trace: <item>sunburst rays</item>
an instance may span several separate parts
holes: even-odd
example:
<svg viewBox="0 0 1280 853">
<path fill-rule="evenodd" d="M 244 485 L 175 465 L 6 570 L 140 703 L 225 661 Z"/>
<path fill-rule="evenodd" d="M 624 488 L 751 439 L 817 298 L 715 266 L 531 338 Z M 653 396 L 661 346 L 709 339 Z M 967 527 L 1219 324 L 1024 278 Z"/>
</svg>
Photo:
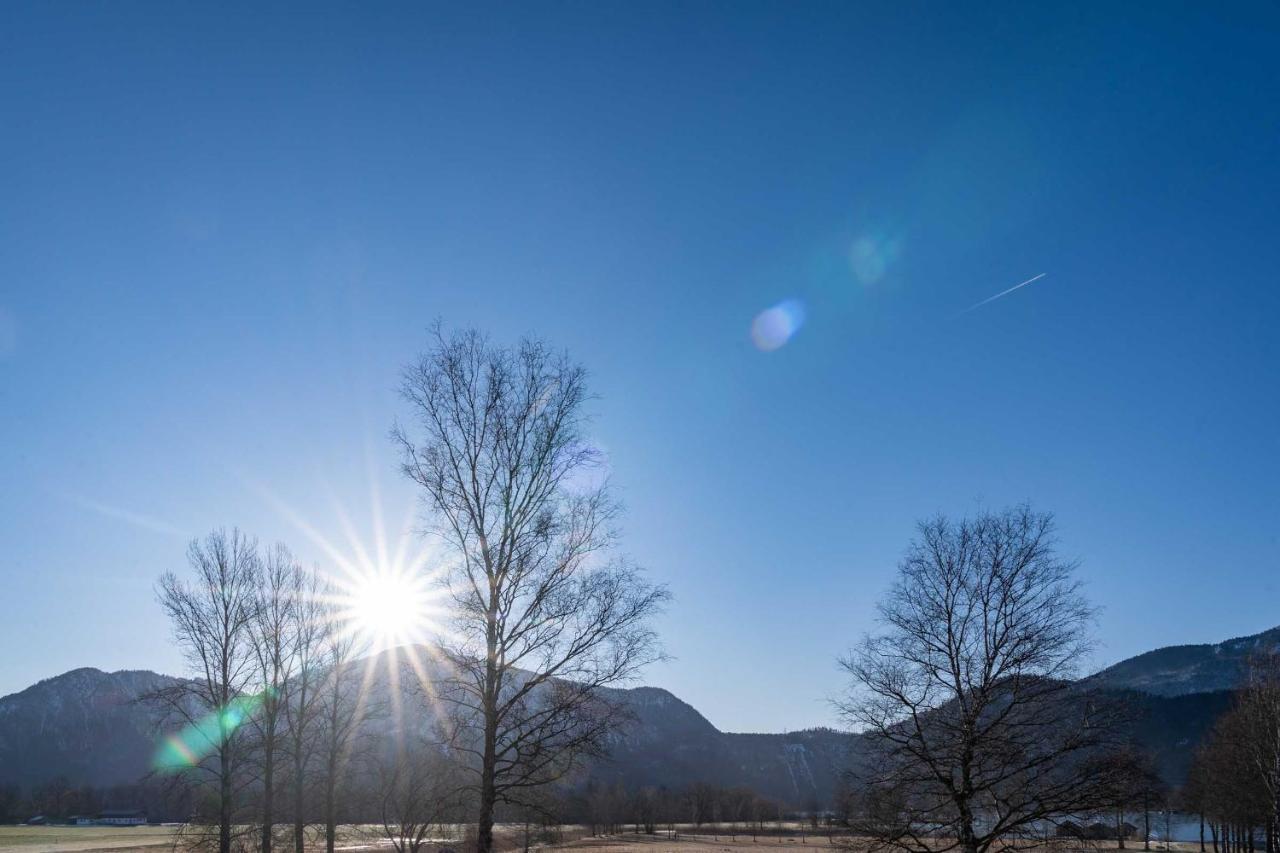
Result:
<svg viewBox="0 0 1280 853">
<path fill-rule="evenodd" d="M 400 741 L 405 726 L 405 702 L 409 693 L 427 703 L 438 718 L 444 712 L 432 672 L 448 665 L 438 649 L 450 637 L 441 556 L 430 540 L 415 532 L 413 507 L 408 507 L 398 528 L 390 532 L 385 520 L 381 492 L 371 473 L 367 506 L 372 542 L 361 535 L 351 512 L 331 489 L 326 489 L 340 538 L 329 535 L 266 487 L 256 484 L 254 490 L 320 551 L 328 566 L 320 570 L 326 590 L 321 597 L 335 612 L 339 630 L 354 640 L 364 657 L 357 699 L 357 714 L 363 717 L 380 670 L 386 682 L 395 735 Z M 402 668 L 410 672 L 414 683 L 402 683 Z"/>
</svg>

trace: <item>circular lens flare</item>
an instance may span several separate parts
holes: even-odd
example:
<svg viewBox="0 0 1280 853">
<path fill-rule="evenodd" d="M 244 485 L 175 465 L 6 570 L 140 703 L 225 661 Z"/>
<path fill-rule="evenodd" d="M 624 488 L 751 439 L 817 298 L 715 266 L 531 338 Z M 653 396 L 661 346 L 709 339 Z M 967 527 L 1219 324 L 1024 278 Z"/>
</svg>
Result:
<svg viewBox="0 0 1280 853">
<path fill-rule="evenodd" d="M 801 328 L 805 319 L 805 306 L 800 300 L 788 299 L 759 313 L 754 320 L 751 327 L 751 338 L 757 349 L 766 352 L 774 351 L 785 345 Z"/>
<path fill-rule="evenodd" d="M 857 280 L 864 285 L 876 284 L 884 277 L 901 252 L 902 242 L 901 238 L 881 233 L 864 233 L 854 240 L 849 253 L 850 266 Z"/>
</svg>

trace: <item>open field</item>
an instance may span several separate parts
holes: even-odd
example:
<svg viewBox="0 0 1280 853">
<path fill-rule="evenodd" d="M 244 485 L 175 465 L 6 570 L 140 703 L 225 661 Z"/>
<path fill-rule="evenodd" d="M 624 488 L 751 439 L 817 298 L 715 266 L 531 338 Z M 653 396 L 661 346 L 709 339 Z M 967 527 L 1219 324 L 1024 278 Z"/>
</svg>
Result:
<svg viewBox="0 0 1280 853">
<path fill-rule="evenodd" d="M 626 834 L 604 837 L 588 837 L 558 845 L 553 849 L 581 853 L 748 853 L 765 850 L 789 853 L 813 853 L 817 851 L 846 849 L 847 837 L 832 839 L 824 831 L 803 836 L 790 834 L 782 835 L 760 834 L 754 842 L 749 832 L 738 832 L 735 838 L 730 835 L 708 835 L 704 826 L 697 834 L 678 833 L 675 841 L 665 831 L 652 836 Z M 1105 851 L 1118 849 L 1115 843 L 1103 841 L 1080 844 L 1064 842 L 1034 849 L 1064 853 L 1071 851 Z M 1198 844 L 1176 842 L 1169 846 L 1152 842 L 1151 851 L 1172 851 L 1176 853 L 1198 853 Z M 1143 842 L 1130 840 L 1125 849 L 1139 853 L 1143 850 Z"/>
<path fill-rule="evenodd" d="M 127 827 L 21 826 L 0 826 L 0 849 L 13 849 L 28 853 L 84 853 L 90 851 L 165 850 L 171 845 L 176 832 L 174 827 L 161 826 Z"/>
<path fill-rule="evenodd" d="M 787 853 L 813 853 L 825 850 L 839 850 L 848 838 L 832 839 L 825 830 L 802 835 L 793 830 L 785 834 L 763 833 L 753 840 L 750 831 L 718 834 L 704 826 L 696 831 L 681 829 L 674 835 L 662 830 L 653 836 L 626 833 L 599 837 L 572 837 L 584 831 L 582 827 L 566 828 L 565 837 L 572 839 L 556 845 L 532 845 L 544 851 L 554 850 L 569 853 L 748 853 L 765 850 Z M 172 848 L 178 831 L 176 827 L 158 826 L 127 828 L 50 826 L 46 827 L 0 826 L 0 850 L 11 850 L 23 853 L 96 853 L 100 851 L 160 851 Z M 390 850 L 390 845 L 373 826 L 347 826 L 340 833 L 338 849 L 344 852 Z M 510 825 L 497 829 L 498 848 L 507 853 L 522 851 L 523 833 Z M 1056 844 L 1042 848 L 1060 853 L 1071 851 L 1107 851 L 1116 849 L 1114 842 L 1094 842 L 1086 845 Z M 1182 842 L 1169 845 L 1152 843 L 1152 850 L 1195 853 L 1199 845 Z M 461 849 L 457 841 L 442 841 L 425 848 L 432 853 L 443 847 Z M 1141 841 L 1131 841 L 1128 850 L 1142 851 Z M 307 850 L 324 850 L 310 845 Z"/>
</svg>

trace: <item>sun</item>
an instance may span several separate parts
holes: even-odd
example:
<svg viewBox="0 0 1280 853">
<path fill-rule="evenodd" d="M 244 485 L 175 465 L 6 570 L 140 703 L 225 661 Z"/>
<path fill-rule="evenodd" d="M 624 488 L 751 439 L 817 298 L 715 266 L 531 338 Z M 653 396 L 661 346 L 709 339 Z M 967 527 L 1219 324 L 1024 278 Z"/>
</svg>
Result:
<svg viewBox="0 0 1280 853">
<path fill-rule="evenodd" d="M 351 580 L 342 604 L 348 629 L 380 648 L 421 642 L 433 629 L 437 621 L 431 588 L 426 577 L 380 567 Z"/>
</svg>

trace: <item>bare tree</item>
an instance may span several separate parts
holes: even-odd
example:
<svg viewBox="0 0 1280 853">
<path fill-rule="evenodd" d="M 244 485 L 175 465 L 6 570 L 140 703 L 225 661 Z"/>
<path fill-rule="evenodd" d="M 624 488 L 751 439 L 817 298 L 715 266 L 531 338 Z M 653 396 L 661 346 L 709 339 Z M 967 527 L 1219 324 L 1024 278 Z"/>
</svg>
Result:
<svg viewBox="0 0 1280 853">
<path fill-rule="evenodd" d="M 1268 813 L 1265 817 L 1268 849 L 1274 847 L 1280 831 L 1280 652 L 1256 656 L 1250 663 L 1248 682 L 1239 701 L 1237 713 L 1243 718 L 1244 750 Z"/>
<path fill-rule="evenodd" d="M 190 544 L 188 558 L 195 577 L 189 584 L 170 572 L 161 577 L 156 595 L 170 621 L 175 641 L 185 657 L 193 677 L 178 682 L 156 696 L 188 724 L 184 736 L 195 741 L 183 745 L 183 751 L 192 757 L 194 766 L 208 770 L 214 778 L 218 808 L 218 853 L 230 853 L 235 819 L 235 797 L 241 783 L 238 776 L 242 759 L 240 726 L 252 710 L 244 705 L 255 675 L 253 627 L 257 616 L 259 561 L 255 543 L 234 529 L 230 535 L 220 530 Z"/>
<path fill-rule="evenodd" d="M 275 794 L 278 786 L 277 761 L 281 754 L 284 735 L 283 716 L 287 689 L 297 657 L 294 646 L 299 568 L 287 548 L 278 544 L 268 552 L 260 573 L 260 589 L 251 630 L 261 704 L 252 719 L 258 738 L 258 759 L 260 766 L 262 825 L 260 847 L 261 853 L 271 853 L 275 823 Z"/>
<path fill-rule="evenodd" d="M 1190 785 L 1202 814 L 1207 818 L 1216 852 L 1220 845 L 1229 853 L 1254 849 L 1257 830 L 1262 829 L 1267 852 L 1280 848 L 1280 818 L 1277 797 L 1280 786 L 1280 656 L 1268 653 L 1251 661 L 1248 681 L 1237 697 L 1234 707 L 1220 718 L 1197 752 Z"/>
<path fill-rule="evenodd" d="M 348 778 L 360 725 L 370 715 L 353 664 L 358 648 L 357 635 L 343 629 L 331 610 L 325 630 L 323 648 L 325 676 L 319 687 L 317 706 L 319 717 L 319 753 L 326 853 L 334 853 L 338 820 L 338 802 L 345 790 L 344 782 Z"/>
<path fill-rule="evenodd" d="M 584 370 L 538 341 L 526 341 L 514 350 L 496 347 L 474 330 L 446 336 L 437 324 L 433 348 L 403 374 L 402 392 L 416 420 L 416 436 L 398 426 L 392 434 L 402 453 L 402 471 L 419 486 L 437 532 L 449 547 L 454 561 L 448 580 L 454 611 L 453 637 L 444 651 L 456 675 L 441 690 L 455 710 L 457 747 L 473 755 L 478 804 L 478 852 L 492 851 L 494 813 L 497 803 L 528 804 L 522 793 L 563 776 L 583 756 L 600 750 L 606 735 L 621 722 L 622 709 L 599 689 L 625 680 L 660 655 L 648 620 L 668 598 L 665 590 L 648 584 L 631 564 L 612 556 L 619 508 L 605 487 L 587 482 L 601 455 L 585 441 L 583 408 L 587 398 Z"/>
<path fill-rule="evenodd" d="M 1151 827 L 1151 811 L 1166 800 L 1166 786 L 1155 765 L 1152 755 L 1146 750 L 1132 744 L 1123 744 L 1090 757 L 1083 766 L 1094 789 L 1099 792 L 1099 806 L 1112 809 L 1114 816 L 1117 849 L 1125 849 L 1128 830 L 1125 820 L 1127 814 L 1133 810 L 1142 811 L 1144 849 L 1150 849 Z"/>
<path fill-rule="evenodd" d="M 282 705 L 285 721 L 290 761 L 291 808 L 293 823 L 293 841 L 295 853 L 304 853 L 308 806 L 307 797 L 311 780 L 311 761 L 316 749 L 316 739 L 320 729 L 321 687 L 324 676 L 326 638 L 329 622 L 327 605 L 321 594 L 321 582 L 318 573 L 297 568 L 291 575 L 293 606 L 291 612 L 291 650 L 294 660 L 293 675 L 287 684 L 287 696 Z"/>
<path fill-rule="evenodd" d="M 878 845 L 924 853 L 955 849 L 976 853 L 1031 832 L 1039 824 L 1096 806 L 1104 793 L 1086 771 L 1084 761 L 1109 733 L 1109 712 L 1070 681 L 1088 646 L 1093 613 L 1073 577 L 1074 565 L 1055 556 L 1053 518 L 1024 506 L 955 523 L 942 517 L 923 523 L 900 565 L 898 579 L 879 607 L 882 633 L 869 637 L 841 663 L 854 681 L 854 692 L 842 708 L 849 722 L 866 733 L 876 753 L 861 773 L 878 811 L 864 828 Z"/>
<path fill-rule="evenodd" d="M 383 758 L 379 763 L 377 784 L 379 821 L 383 834 L 398 853 L 417 853 L 458 816 L 459 788 L 456 769 L 437 746 L 422 743 L 411 750 L 397 750 L 393 756 Z"/>
<path fill-rule="evenodd" d="M 1186 780 L 1179 797 L 1182 810 L 1196 814 L 1198 819 L 1200 853 L 1206 853 L 1205 831 L 1211 781 L 1209 779 L 1205 753 L 1205 745 L 1202 743 L 1196 747 Z"/>
</svg>

